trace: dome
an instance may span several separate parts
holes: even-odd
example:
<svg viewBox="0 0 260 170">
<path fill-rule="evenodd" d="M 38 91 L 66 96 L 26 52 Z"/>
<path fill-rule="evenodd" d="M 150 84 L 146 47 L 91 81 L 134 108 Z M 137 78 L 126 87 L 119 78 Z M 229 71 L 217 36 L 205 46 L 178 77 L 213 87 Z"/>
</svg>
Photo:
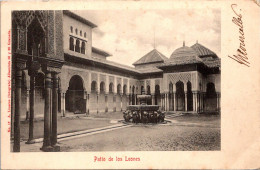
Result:
<svg viewBox="0 0 260 170">
<path fill-rule="evenodd" d="M 184 45 L 184 46 L 177 49 L 171 54 L 170 59 L 170 60 L 178 57 L 194 57 L 198 56 L 196 52 L 196 51 L 191 48 Z"/>
</svg>

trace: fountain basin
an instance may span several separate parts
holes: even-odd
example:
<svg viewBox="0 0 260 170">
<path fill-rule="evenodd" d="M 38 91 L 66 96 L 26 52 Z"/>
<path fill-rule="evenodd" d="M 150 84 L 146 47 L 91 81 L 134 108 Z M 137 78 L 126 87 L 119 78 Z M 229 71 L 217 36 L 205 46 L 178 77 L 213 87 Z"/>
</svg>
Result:
<svg viewBox="0 0 260 170">
<path fill-rule="evenodd" d="M 159 110 L 159 106 L 157 105 L 129 105 L 127 108 L 127 110 L 134 111 L 155 111 Z"/>
</svg>

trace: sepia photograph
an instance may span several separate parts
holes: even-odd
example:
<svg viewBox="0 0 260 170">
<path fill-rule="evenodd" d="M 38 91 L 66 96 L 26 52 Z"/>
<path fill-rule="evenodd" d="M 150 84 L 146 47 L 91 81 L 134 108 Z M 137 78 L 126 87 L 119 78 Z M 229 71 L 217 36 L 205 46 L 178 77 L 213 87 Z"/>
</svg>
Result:
<svg viewBox="0 0 260 170">
<path fill-rule="evenodd" d="M 201 10 L 193 9 L 159 10 L 36 10 L 12 11 L 12 69 L 11 138 L 11 152 L 79 152 L 102 151 L 221 151 L 221 107 L 220 103 L 221 95 L 221 10 L 214 8 L 206 8 Z"/>
<path fill-rule="evenodd" d="M 49 1 L 10 1 L 0 2 L 1 16 L 1 158 L 1 169 L 255 169 L 259 168 L 260 150 L 260 109 L 259 105 L 260 97 L 260 50 L 260 28 L 260 2 L 256 0 L 251 1 L 239 0 L 224 1 L 220 0 L 161 0 L 132 0 L 94 1 L 90 0 L 62 1 L 51 0 Z"/>
</svg>

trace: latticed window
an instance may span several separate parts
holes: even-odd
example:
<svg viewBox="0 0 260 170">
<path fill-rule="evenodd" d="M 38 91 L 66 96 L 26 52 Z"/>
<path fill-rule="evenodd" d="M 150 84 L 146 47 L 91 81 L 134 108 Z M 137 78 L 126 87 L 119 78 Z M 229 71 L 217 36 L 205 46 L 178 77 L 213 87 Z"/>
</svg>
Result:
<svg viewBox="0 0 260 170">
<path fill-rule="evenodd" d="M 74 40 L 71 36 L 70 38 L 69 45 L 69 49 L 73 51 L 74 51 Z"/>
<path fill-rule="evenodd" d="M 85 54 L 85 42 L 82 42 L 81 51 L 82 54 Z"/>
<path fill-rule="evenodd" d="M 75 50 L 76 52 L 80 52 L 80 42 L 77 38 L 76 43 Z"/>
</svg>

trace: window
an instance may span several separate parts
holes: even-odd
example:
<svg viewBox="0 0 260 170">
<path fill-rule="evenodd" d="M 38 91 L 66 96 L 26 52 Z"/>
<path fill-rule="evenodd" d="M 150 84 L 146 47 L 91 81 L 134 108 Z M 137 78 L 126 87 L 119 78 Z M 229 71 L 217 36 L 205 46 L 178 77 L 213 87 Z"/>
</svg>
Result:
<svg viewBox="0 0 260 170">
<path fill-rule="evenodd" d="M 75 32 L 77 36 L 78 33 L 78 30 L 76 28 Z"/>
<path fill-rule="evenodd" d="M 82 42 L 81 51 L 82 54 L 85 54 L 85 42 Z"/>
<path fill-rule="evenodd" d="M 71 51 L 74 51 L 74 40 L 71 36 L 70 38 L 69 47 Z"/>
<path fill-rule="evenodd" d="M 71 25 L 70 30 L 72 34 L 73 32 L 73 27 Z"/>
<path fill-rule="evenodd" d="M 84 34 L 84 38 L 86 38 L 86 31 Z"/>
<path fill-rule="evenodd" d="M 80 29 L 80 36 L 82 36 L 82 31 Z"/>
<path fill-rule="evenodd" d="M 80 42 L 77 38 L 76 42 L 75 51 L 80 53 Z"/>
</svg>

